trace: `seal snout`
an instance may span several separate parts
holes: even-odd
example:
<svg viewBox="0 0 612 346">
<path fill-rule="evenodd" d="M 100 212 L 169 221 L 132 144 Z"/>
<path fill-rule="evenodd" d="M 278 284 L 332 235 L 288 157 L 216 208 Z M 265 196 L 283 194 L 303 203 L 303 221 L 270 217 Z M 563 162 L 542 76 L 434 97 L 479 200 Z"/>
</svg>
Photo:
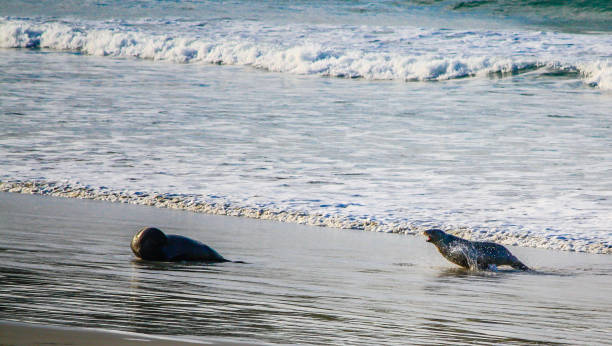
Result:
<svg viewBox="0 0 612 346">
<path fill-rule="evenodd" d="M 425 231 L 424 230 L 423 235 L 427 237 L 426 242 L 433 242 L 439 239 L 444 232 L 438 229 L 429 229 Z"/>
</svg>

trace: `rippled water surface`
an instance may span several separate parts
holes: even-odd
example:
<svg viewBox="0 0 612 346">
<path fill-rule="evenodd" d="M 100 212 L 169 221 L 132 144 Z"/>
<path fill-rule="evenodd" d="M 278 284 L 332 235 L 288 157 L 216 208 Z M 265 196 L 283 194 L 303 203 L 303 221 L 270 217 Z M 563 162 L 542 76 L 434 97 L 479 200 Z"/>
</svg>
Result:
<svg viewBox="0 0 612 346">
<path fill-rule="evenodd" d="M 0 319 L 49 324 L 90 327 L 201 339 L 239 340 L 259 343 L 362 344 L 518 343 L 606 344 L 612 332 L 609 322 L 612 318 L 612 259 L 605 255 L 591 255 L 519 248 L 511 250 L 537 272 L 526 273 L 503 269 L 497 272 L 467 272 L 448 263 L 421 237 L 328 229 L 108 203 L 0 193 Z M 154 263 L 135 260 L 129 248 L 130 237 L 143 225 L 156 225 L 170 233 L 186 235 L 207 242 L 227 258 L 249 262 L 220 264 Z"/>
</svg>

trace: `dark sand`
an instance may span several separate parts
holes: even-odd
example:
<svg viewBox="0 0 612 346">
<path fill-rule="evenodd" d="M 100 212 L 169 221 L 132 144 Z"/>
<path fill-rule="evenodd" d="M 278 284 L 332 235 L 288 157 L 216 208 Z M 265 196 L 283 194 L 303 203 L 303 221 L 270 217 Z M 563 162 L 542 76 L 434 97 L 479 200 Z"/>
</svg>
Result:
<svg viewBox="0 0 612 346">
<path fill-rule="evenodd" d="M 0 321 L 0 345 L 82 345 L 101 346 L 114 345 L 118 346 L 129 345 L 146 345 L 148 346 L 171 345 L 183 346 L 188 345 L 203 344 L 203 342 L 181 340 L 177 338 L 165 338 L 135 333 L 107 331 L 88 328 L 50 326 L 35 324 L 30 324 L 15 322 Z M 236 343 L 225 343 L 218 341 L 211 340 L 205 344 L 226 345 L 231 345 Z"/>
<path fill-rule="evenodd" d="M 460 269 L 445 260 L 421 237 L 322 228 L 95 201 L 0 193 L 0 321 L 0 344 L 39 344 L 43 341 L 58 344 L 134 344 L 146 338 L 148 344 L 175 344 L 192 341 L 205 343 L 360 344 L 610 344 L 612 329 L 612 256 L 564 252 L 525 248 L 511 248 L 514 254 L 536 271 L 527 273 L 502 268 L 497 272 L 473 272 Z M 141 226 L 156 226 L 171 234 L 182 234 L 205 242 L 229 259 L 245 261 L 249 264 L 155 263 L 136 260 L 129 249 L 131 237 Z"/>
</svg>

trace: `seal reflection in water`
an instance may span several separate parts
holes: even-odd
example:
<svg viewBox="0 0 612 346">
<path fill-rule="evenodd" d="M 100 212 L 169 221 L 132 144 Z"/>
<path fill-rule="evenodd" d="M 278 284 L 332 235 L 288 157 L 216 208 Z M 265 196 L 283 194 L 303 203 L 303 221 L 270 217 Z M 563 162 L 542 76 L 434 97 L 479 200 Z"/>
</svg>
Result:
<svg viewBox="0 0 612 346">
<path fill-rule="evenodd" d="M 192 261 L 215 262 L 229 262 L 213 249 L 206 245 L 198 241 L 179 235 L 167 235 L 159 229 L 152 227 L 146 227 L 139 230 L 137 234 L 133 237 L 131 244 L 131 248 L 135 255 L 141 259 L 155 261 Z"/>
<path fill-rule="evenodd" d="M 492 265 L 496 266 L 507 265 L 520 270 L 530 270 L 527 266 L 522 263 L 503 246 L 492 242 L 478 242 L 466 240 L 446 233 L 438 229 L 431 229 L 424 232 L 424 235 L 428 237 L 427 242 L 433 243 L 444 257 L 451 262 L 468 269 L 487 269 Z"/>
</svg>

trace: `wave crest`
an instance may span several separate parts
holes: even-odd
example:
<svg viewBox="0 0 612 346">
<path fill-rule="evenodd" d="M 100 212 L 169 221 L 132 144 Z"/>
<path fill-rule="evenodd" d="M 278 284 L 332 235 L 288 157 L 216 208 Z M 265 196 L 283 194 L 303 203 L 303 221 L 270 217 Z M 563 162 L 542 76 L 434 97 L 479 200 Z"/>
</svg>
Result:
<svg viewBox="0 0 612 346">
<path fill-rule="evenodd" d="M 57 23 L 37 23 L 20 20 L 0 21 L 0 48 L 44 48 L 74 51 L 89 55 L 134 58 L 166 61 L 176 63 L 192 63 L 197 62 L 249 66 L 274 72 L 349 78 L 362 78 L 372 80 L 394 80 L 415 81 L 444 80 L 495 74 L 512 74 L 543 67 L 560 71 L 578 71 L 586 83 L 604 89 L 612 89 L 612 62 L 599 60 L 585 62 L 563 63 L 552 57 L 543 58 L 532 54 L 515 54 L 507 57 L 491 56 L 478 51 L 472 55 L 461 52 L 454 54 L 436 52 L 427 54 L 421 49 L 412 54 L 401 52 L 370 51 L 363 49 L 356 49 L 349 45 L 342 47 L 329 47 L 324 44 L 302 42 L 289 46 L 267 42 L 258 42 L 251 38 L 242 40 L 235 37 L 219 38 L 214 35 L 208 37 L 156 34 L 138 31 L 126 31 L 119 28 L 91 28 Z M 520 50 L 528 50 L 537 43 L 527 42 Z M 534 40 L 530 36 L 526 41 Z"/>
</svg>

